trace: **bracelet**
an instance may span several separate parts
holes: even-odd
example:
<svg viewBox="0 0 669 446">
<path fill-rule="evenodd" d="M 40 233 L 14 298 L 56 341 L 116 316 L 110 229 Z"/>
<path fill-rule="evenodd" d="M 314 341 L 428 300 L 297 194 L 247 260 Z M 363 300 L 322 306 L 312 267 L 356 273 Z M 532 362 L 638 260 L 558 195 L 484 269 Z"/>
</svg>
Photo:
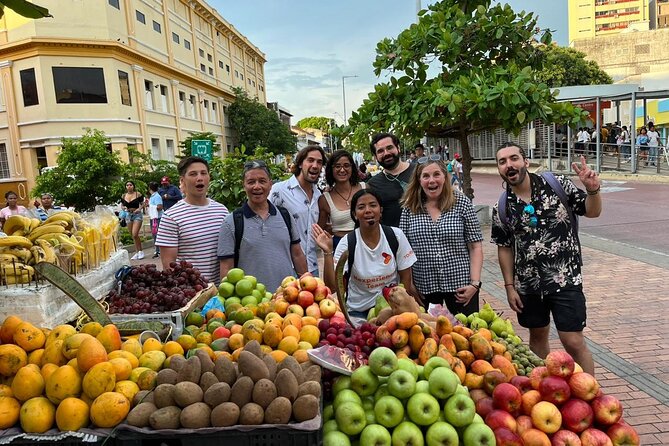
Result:
<svg viewBox="0 0 669 446">
<path fill-rule="evenodd" d="M 598 195 L 601 189 L 601 184 L 596 190 L 590 191 L 586 189 L 587 194 L 592 196 L 593 195 Z"/>
<path fill-rule="evenodd" d="M 323 255 L 326 256 L 332 256 L 334 253 L 334 251 L 330 252 L 323 252 Z"/>
<path fill-rule="evenodd" d="M 504 286 L 504 287 L 508 287 L 511 286 L 515 287 L 515 285 L 513 284 L 509 284 L 505 283 Z"/>
<path fill-rule="evenodd" d="M 478 290 L 480 290 L 480 286 L 472 283 L 469 284 Z"/>
</svg>

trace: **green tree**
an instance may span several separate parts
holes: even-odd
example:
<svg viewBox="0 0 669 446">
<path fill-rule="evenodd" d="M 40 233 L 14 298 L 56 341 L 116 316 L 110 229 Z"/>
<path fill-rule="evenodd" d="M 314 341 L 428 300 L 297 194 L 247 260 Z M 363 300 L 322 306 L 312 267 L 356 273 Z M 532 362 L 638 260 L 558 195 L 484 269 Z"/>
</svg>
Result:
<svg viewBox="0 0 669 446">
<path fill-rule="evenodd" d="M 548 44 L 551 40 L 550 31 L 536 28 L 536 18 L 530 13 L 517 13 L 508 5 L 492 4 L 491 0 L 442 0 L 431 5 L 420 14 L 419 22 L 411 25 L 394 39 L 386 38 L 377 44 L 377 55 L 373 65 L 377 76 L 386 70 L 390 72 L 390 81 L 378 84 L 351 118 L 349 132 L 354 142 L 368 144 L 370 133 L 377 131 L 393 131 L 401 137 L 419 138 L 424 135 L 439 137 L 452 137 L 459 140 L 463 155 L 464 189 L 467 196 L 474 197 L 471 185 L 471 156 L 466 136 L 488 129 L 502 128 L 516 133 L 531 120 L 540 119 L 544 122 L 579 122 L 586 113 L 568 103 L 557 103 L 548 86 L 537 79 L 537 70 L 541 68 L 542 58 L 534 36 L 539 32 L 541 43 Z"/>
<path fill-rule="evenodd" d="M 217 141 L 217 137 L 211 132 L 189 132 L 189 136 L 178 144 L 181 149 L 181 154 L 180 158 L 191 156 L 191 144 L 193 140 L 208 140 L 212 141 L 212 152 L 215 157 L 220 151 L 220 145 Z"/>
<path fill-rule="evenodd" d="M 32 195 L 36 197 L 43 193 L 48 192 L 54 194 L 57 200 L 80 211 L 93 210 L 96 205 L 104 205 L 116 203 L 125 189 L 123 182 L 127 167 L 116 153 L 107 149 L 108 139 L 101 130 L 88 129 L 82 137 L 77 139 L 64 138 L 62 149 L 57 159 L 58 165 L 37 177 L 36 186 L 32 191 Z"/>
<path fill-rule="evenodd" d="M 247 151 L 252 154 L 259 147 L 265 147 L 277 154 L 291 153 L 296 151 L 296 139 L 289 128 L 281 122 L 275 112 L 270 110 L 256 99 L 250 99 L 243 89 L 235 88 L 236 99 L 228 108 L 228 118 L 235 137 L 235 147 L 245 146 Z"/>
<path fill-rule="evenodd" d="M 297 127 L 303 128 L 309 128 L 318 129 L 324 132 L 329 133 L 334 124 L 333 119 L 325 117 L 319 117 L 313 116 L 304 118 L 297 122 Z"/>
<path fill-rule="evenodd" d="M 542 82 L 552 88 L 565 86 L 610 84 L 614 81 L 606 72 L 599 68 L 598 64 L 594 61 L 589 61 L 585 59 L 585 54 L 573 48 L 564 47 L 560 47 L 556 45 L 545 45 L 539 47 L 543 60 L 543 68 L 538 71 L 537 78 Z"/>
<path fill-rule="evenodd" d="M 138 190 L 144 194 L 148 194 L 148 185 L 151 181 L 160 184 L 162 177 L 166 176 L 170 177 L 172 183 L 177 183 L 178 174 L 175 162 L 164 160 L 153 160 L 150 155 L 141 153 L 133 146 L 127 147 L 130 162 L 125 167 L 124 178 L 134 181 Z"/>
<path fill-rule="evenodd" d="M 53 17 L 49 13 L 48 9 L 25 0 L 0 0 L 0 18 L 4 16 L 4 9 L 7 8 L 24 17 L 35 19 L 50 17 Z"/>
</svg>

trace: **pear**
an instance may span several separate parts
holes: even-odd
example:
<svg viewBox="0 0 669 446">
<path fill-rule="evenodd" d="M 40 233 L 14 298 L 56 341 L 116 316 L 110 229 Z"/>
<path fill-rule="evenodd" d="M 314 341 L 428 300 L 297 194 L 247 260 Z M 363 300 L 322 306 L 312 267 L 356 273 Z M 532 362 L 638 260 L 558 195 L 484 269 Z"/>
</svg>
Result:
<svg viewBox="0 0 669 446">
<path fill-rule="evenodd" d="M 501 337 L 503 332 L 507 332 L 507 325 L 506 323 L 503 319 L 499 318 L 495 318 L 489 326 L 492 332 Z"/>
<path fill-rule="evenodd" d="M 467 325 L 468 320 L 467 316 L 462 313 L 459 313 L 454 316 L 461 324 L 466 325 Z"/>
<path fill-rule="evenodd" d="M 490 305 L 489 303 L 485 303 L 483 307 L 479 312 L 479 317 L 483 320 L 488 324 L 489 324 L 494 321 L 494 320 L 497 316 L 494 310 Z"/>
<path fill-rule="evenodd" d="M 481 328 L 488 328 L 488 323 L 487 325 L 486 321 L 481 318 L 477 317 L 478 318 L 474 318 L 470 324 L 470 328 L 473 330 L 477 330 Z"/>
</svg>

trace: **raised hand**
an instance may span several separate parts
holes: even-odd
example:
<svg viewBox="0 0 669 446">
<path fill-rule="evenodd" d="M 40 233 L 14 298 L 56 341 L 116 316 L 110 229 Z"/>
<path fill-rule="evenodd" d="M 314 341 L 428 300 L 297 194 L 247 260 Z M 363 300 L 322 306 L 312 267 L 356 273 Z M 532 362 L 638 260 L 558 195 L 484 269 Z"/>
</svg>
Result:
<svg viewBox="0 0 669 446">
<path fill-rule="evenodd" d="M 584 156 L 580 156 L 580 165 L 576 162 L 572 163 L 572 167 L 585 187 L 587 191 L 593 191 L 597 190 L 600 186 L 600 182 L 597 173 L 588 167 Z"/>
<path fill-rule="evenodd" d="M 311 234 L 312 237 L 316 243 L 323 251 L 328 252 L 333 252 L 333 239 L 331 234 L 324 230 L 317 224 L 313 224 Z"/>
</svg>

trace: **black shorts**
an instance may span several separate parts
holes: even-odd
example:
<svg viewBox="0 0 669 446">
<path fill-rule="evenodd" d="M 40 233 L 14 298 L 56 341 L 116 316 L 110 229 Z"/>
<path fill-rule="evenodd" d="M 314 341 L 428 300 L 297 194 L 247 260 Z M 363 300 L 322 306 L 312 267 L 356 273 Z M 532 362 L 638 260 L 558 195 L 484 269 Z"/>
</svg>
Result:
<svg viewBox="0 0 669 446">
<path fill-rule="evenodd" d="M 586 299 L 582 290 L 582 286 L 571 286 L 552 293 L 520 295 L 523 305 L 522 313 L 517 314 L 519 324 L 526 328 L 541 328 L 549 325 L 551 312 L 557 329 L 564 332 L 580 332 L 586 327 Z"/>
<path fill-rule="evenodd" d="M 480 290 L 478 290 L 468 303 L 467 305 L 463 305 L 456 300 L 456 294 L 453 292 L 439 292 L 425 295 L 426 304 L 438 304 L 442 305 L 445 303 L 449 311 L 454 315 L 458 313 L 462 313 L 468 316 L 473 313 L 479 311 L 479 298 Z"/>
</svg>

